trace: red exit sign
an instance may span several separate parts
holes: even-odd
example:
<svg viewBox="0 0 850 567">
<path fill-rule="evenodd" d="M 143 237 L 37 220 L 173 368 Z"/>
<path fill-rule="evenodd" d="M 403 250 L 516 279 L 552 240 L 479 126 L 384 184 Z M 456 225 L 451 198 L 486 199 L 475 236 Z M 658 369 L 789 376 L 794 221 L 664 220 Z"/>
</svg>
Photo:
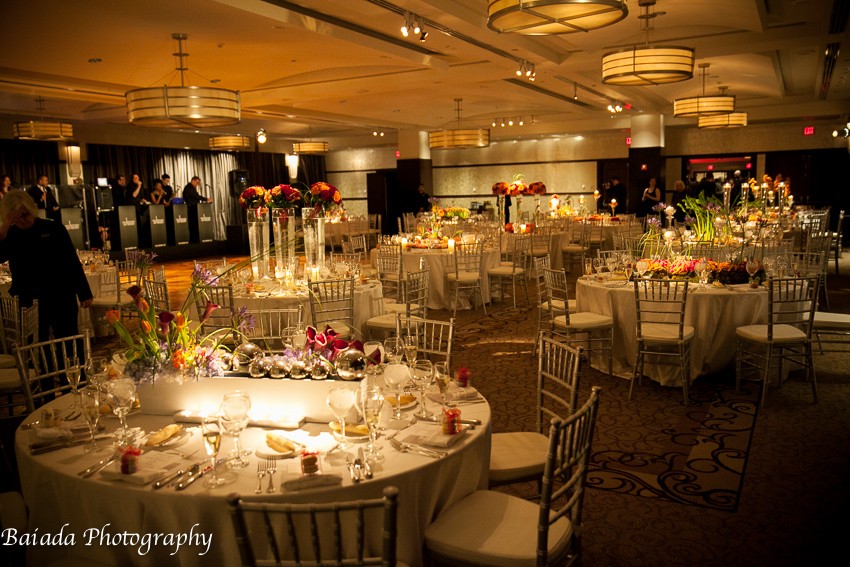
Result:
<svg viewBox="0 0 850 567">
<path fill-rule="evenodd" d="M 627 137 L 626 139 L 626 143 L 627 145 L 631 145 L 632 141 L 632 139 L 631 137 Z"/>
<path fill-rule="evenodd" d="M 814 134 L 815 130 L 814 126 L 807 126 L 803 128 L 803 134 L 807 136 L 815 135 Z"/>
</svg>

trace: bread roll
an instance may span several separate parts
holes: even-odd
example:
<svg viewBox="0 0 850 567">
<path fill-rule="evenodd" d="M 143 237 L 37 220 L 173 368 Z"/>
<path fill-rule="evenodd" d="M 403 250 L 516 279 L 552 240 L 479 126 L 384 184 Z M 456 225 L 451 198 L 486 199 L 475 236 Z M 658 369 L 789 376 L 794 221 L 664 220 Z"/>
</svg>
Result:
<svg viewBox="0 0 850 567">
<path fill-rule="evenodd" d="M 178 424 L 169 424 L 169 425 L 150 435 L 149 436 L 145 444 L 147 446 L 157 446 L 167 441 L 182 432 L 182 426 Z"/>
<path fill-rule="evenodd" d="M 295 444 L 288 439 L 280 435 L 272 433 L 267 433 L 266 438 L 266 444 L 272 449 L 281 453 L 292 453 L 295 449 Z"/>
</svg>

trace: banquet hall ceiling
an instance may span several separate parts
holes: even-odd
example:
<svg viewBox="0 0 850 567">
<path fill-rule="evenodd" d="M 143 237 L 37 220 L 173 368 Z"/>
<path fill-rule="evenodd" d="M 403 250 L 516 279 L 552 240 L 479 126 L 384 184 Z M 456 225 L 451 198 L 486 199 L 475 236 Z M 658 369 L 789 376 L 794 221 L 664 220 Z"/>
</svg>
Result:
<svg viewBox="0 0 850 567">
<path fill-rule="evenodd" d="M 394 143 L 397 130 L 429 130 L 456 126 L 455 99 L 461 99 L 463 128 L 488 128 L 494 120 L 523 118 L 525 126 L 491 128 L 493 139 L 528 138 L 629 127 L 629 117 L 639 113 L 664 113 L 666 125 L 695 125 L 695 119 L 673 119 L 673 99 L 700 94 L 700 75 L 681 83 L 644 87 L 613 87 L 601 83 L 601 58 L 607 52 L 644 43 L 637 0 L 630 0 L 628 17 L 615 25 L 586 33 L 555 36 L 523 36 L 497 33 L 487 28 L 487 0 L 147 0 L 137 3 L 126 0 L 6 0 L 1 6 L 5 47 L 0 54 L 0 115 L 37 118 L 35 96 L 44 97 L 47 116 L 78 122 L 127 124 L 124 91 L 176 82 L 173 32 L 187 33 L 188 83 L 240 90 L 243 110 L 241 124 L 201 133 L 252 133 L 262 126 L 273 136 L 305 140 L 312 137 L 330 140 L 332 149 L 356 140 L 359 146 Z M 748 112 L 750 123 L 796 120 L 829 119 L 843 125 L 850 110 L 850 38 L 846 29 L 850 0 L 658 0 L 651 39 L 654 45 L 682 45 L 696 48 L 696 63 L 710 63 L 705 92 L 714 95 L 722 85 L 737 97 L 737 109 Z M 406 10 L 424 20 L 425 41 L 399 33 Z M 516 70 L 523 60 L 535 65 L 536 81 L 517 77 Z M 632 106 L 613 118 L 606 108 L 612 100 Z M 374 130 L 387 132 L 384 138 L 371 136 Z"/>
</svg>

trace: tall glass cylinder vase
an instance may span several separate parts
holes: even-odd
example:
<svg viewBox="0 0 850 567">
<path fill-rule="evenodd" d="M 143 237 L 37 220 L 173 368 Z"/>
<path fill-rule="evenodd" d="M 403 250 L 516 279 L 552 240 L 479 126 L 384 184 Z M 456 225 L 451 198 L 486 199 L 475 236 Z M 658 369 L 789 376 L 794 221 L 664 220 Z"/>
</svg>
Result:
<svg viewBox="0 0 850 567">
<path fill-rule="evenodd" d="M 287 270 L 292 276 L 295 268 L 295 218 L 292 210 L 280 208 L 275 208 L 271 210 L 271 220 L 274 240 L 275 262 L 275 278 L 280 280 L 286 276 Z"/>
<path fill-rule="evenodd" d="M 248 234 L 249 236 L 250 254 L 253 276 L 255 280 L 269 278 L 269 241 L 268 210 L 264 208 L 247 209 Z"/>
<path fill-rule="evenodd" d="M 324 213 L 321 209 L 311 208 L 302 208 L 302 228 L 304 237 L 305 263 L 305 274 L 309 277 L 313 277 L 325 265 L 325 222 Z"/>
</svg>

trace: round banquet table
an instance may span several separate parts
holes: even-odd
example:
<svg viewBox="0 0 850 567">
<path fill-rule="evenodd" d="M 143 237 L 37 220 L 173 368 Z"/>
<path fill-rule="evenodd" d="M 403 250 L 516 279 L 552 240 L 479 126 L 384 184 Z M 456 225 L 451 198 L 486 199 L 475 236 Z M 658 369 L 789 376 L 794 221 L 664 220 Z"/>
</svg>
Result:
<svg viewBox="0 0 850 567">
<path fill-rule="evenodd" d="M 719 287 L 708 285 L 702 291 L 696 284 L 689 286 L 685 315 L 685 324 L 694 327 L 695 333 L 691 348 L 691 381 L 699 376 L 721 371 L 734 361 L 737 345 L 735 331 L 740 326 L 767 323 L 768 294 L 765 288 L 751 289 L 748 284 Z M 578 278 L 576 287 L 577 311 L 587 311 L 612 317 L 614 323 L 612 372 L 621 377 L 632 378 L 636 352 L 636 316 L 634 288 L 623 281 L 600 283 L 586 276 Z M 666 386 L 681 386 L 681 374 L 675 366 L 664 366 L 649 364 L 649 358 L 644 370 L 645 375 Z M 593 366 L 607 372 L 607 362 L 593 357 Z"/>
<path fill-rule="evenodd" d="M 373 465 L 374 478 L 353 485 L 339 450 L 320 457 L 322 473 L 340 475 L 343 480 L 340 486 L 284 493 L 280 481 L 300 476 L 300 459 L 279 459 L 275 480 L 279 489 L 273 494 L 254 495 L 258 457 L 250 455 L 248 468 L 238 469 L 236 482 L 213 490 L 203 486 L 203 478 L 179 492 L 169 486 L 155 491 L 151 486 L 106 479 L 99 473 L 85 480 L 77 473 L 111 454 L 111 448 L 94 455 L 85 455 L 81 446 L 69 447 L 36 456 L 30 455 L 29 444 L 35 439 L 33 429 L 16 431 L 16 450 L 23 494 L 29 511 L 29 533 L 74 535 L 75 545 L 27 546 L 28 565 L 44 565 L 61 558 L 117 565 L 241 565 L 225 495 L 237 491 L 244 499 L 277 502 L 321 503 L 381 497 L 383 488 L 391 485 L 399 488 L 398 531 L 398 559 L 412 566 L 421 565 L 425 529 L 442 510 L 475 490 L 486 488 L 490 446 L 490 407 L 485 402 L 463 405 L 463 418 L 479 418 L 484 424 L 469 432 L 449 449 L 447 457 L 436 459 L 411 453 L 399 453 L 383 440 L 384 462 Z M 185 543 L 174 556 L 175 545 L 153 545 L 142 555 L 138 544 L 107 544 L 98 539 L 86 540 L 86 529 L 95 529 L 110 534 L 212 534 L 208 552 L 203 542 Z M 187 424 L 192 434 L 184 444 L 162 452 L 187 456 L 180 465 L 202 461 L 204 454 L 198 428 Z M 152 432 L 172 422 L 171 416 L 138 414 L 128 416 L 128 425 Z M 265 430 L 249 426 L 242 434 L 244 448 L 264 448 Z M 381 549 L 380 529 L 366 535 L 370 548 Z M 329 431 L 327 424 L 308 423 L 301 427 L 309 432 Z M 70 395 L 51 402 L 47 407 L 70 408 Z M 116 418 L 106 417 L 102 419 L 109 431 L 118 426 Z M 219 456 L 226 456 L 233 445 L 225 439 Z M 24 421 L 33 422 L 41 415 L 40 409 Z M 439 409 L 430 401 L 429 410 Z"/>
<path fill-rule="evenodd" d="M 429 249 L 407 248 L 402 255 L 402 265 L 405 273 L 418 271 L 421 259 L 425 261 L 429 269 L 429 290 L 428 309 L 452 310 L 452 296 L 449 292 L 447 274 L 454 270 L 454 264 L 453 255 L 449 253 L 447 249 Z M 487 273 L 489 269 L 498 266 L 500 261 L 500 253 L 498 249 L 486 249 L 482 252 L 480 270 L 482 294 L 488 303 L 490 296 L 489 279 Z M 469 309 L 471 305 L 468 298 L 460 295 L 458 309 Z M 377 265 L 377 249 L 372 249 L 371 254 L 371 263 L 373 267 Z"/>
</svg>

